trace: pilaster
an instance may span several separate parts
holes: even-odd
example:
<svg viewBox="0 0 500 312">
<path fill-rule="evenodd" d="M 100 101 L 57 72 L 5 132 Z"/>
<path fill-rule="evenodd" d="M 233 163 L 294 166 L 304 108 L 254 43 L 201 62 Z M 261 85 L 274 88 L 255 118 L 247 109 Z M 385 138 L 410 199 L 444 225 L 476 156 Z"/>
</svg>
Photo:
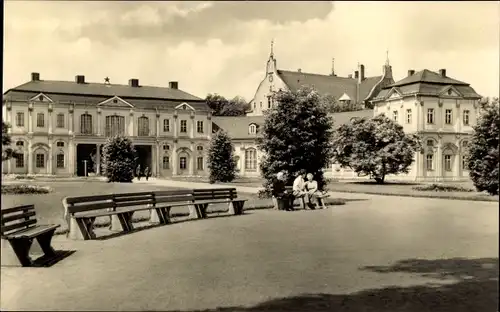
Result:
<svg viewBox="0 0 500 312">
<path fill-rule="evenodd" d="M 97 136 L 102 136 L 102 110 L 99 106 L 99 108 L 97 108 L 97 121 L 96 119 L 97 125 Z M 92 130 L 93 132 L 93 129 Z"/>
<path fill-rule="evenodd" d="M 32 141 L 32 136 L 28 136 L 28 174 L 33 174 L 33 158 Z"/>
<path fill-rule="evenodd" d="M 28 105 L 28 133 L 31 134 L 33 133 L 33 104 L 31 101 Z"/>
<path fill-rule="evenodd" d="M 175 176 L 178 174 L 178 162 L 177 145 L 178 141 L 176 137 L 174 140 L 173 148 L 171 153 L 172 163 L 172 175 Z M 176 124 L 176 123 L 177 122 L 173 123 Z M 176 118 L 175 119 L 176 121 Z"/>
<path fill-rule="evenodd" d="M 188 171 L 190 176 L 192 176 L 194 175 L 195 163 L 195 159 L 197 156 L 195 152 L 194 143 L 194 141 L 191 141 L 190 144 L 191 154 L 189 158 L 189 169 Z M 193 120 L 192 118 L 191 120 Z"/>
<path fill-rule="evenodd" d="M 50 136 L 53 132 L 53 110 L 52 103 L 49 103 L 48 112 L 48 133 Z"/>
<path fill-rule="evenodd" d="M 245 149 L 242 145 L 240 148 L 240 155 L 241 155 L 239 160 L 240 162 L 240 172 L 241 176 L 244 176 L 245 174 Z"/>
<path fill-rule="evenodd" d="M 195 112 L 193 111 L 191 111 L 189 120 L 189 135 L 190 139 L 193 139 L 194 137 L 194 133 L 196 125 L 195 124 Z M 194 150 L 192 149 L 191 149 L 192 151 Z"/>
<path fill-rule="evenodd" d="M 51 175 L 54 173 L 53 162 L 53 139 L 51 135 L 48 136 L 49 144 L 48 142 L 49 147 L 47 163 L 48 167 L 48 174 L 52 174 Z"/>
<path fill-rule="evenodd" d="M 130 136 L 134 136 L 134 110 L 131 109 L 129 112 L 129 117 L 128 134 Z"/>
<path fill-rule="evenodd" d="M 74 103 L 71 103 L 69 107 L 69 134 L 70 136 L 74 134 L 74 107 L 75 107 Z"/>
<path fill-rule="evenodd" d="M 174 111 L 173 120 L 173 128 L 174 138 L 178 138 L 178 114 L 177 110 Z"/>
<path fill-rule="evenodd" d="M 71 176 L 75 175 L 75 170 L 76 154 L 75 156 L 76 145 L 73 137 L 70 137 L 69 143 L 68 146 L 68 167 L 69 173 Z"/>
<path fill-rule="evenodd" d="M 96 175 L 100 175 L 101 174 L 100 170 L 101 160 L 101 144 L 97 144 L 96 147 Z"/>
</svg>

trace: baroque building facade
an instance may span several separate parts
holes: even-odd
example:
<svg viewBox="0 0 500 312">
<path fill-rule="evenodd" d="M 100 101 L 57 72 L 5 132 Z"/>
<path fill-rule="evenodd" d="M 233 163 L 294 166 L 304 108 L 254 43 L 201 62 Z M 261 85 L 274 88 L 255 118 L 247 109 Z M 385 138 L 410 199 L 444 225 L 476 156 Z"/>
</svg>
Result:
<svg viewBox="0 0 500 312">
<path fill-rule="evenodd" d="M 29 174 L 84 175 L 89 172 L 100 175 L 102 147 L 108 137 L 118 134 L 125 135 L 132 139 L 137 150 L 139 163 L 142 168 L 149 167 L 154 176 L 201 175 L 206 173 L 206 150 L 212 134 L 211 113 L 205 101 L 179 89 L 178 82 L 171 81 L 168 88 L 145 86 L 141 86 L 138 79 L 130 79 L 128 85 L 110 84 L 108 77 L 105 83 L 88 83 L 82 75 L 75 76 L 75 81 L 57 81 L 41 80 L 39 73 L 32 73 L 31 81 L 7 91 L 3 96 L 3 119 L 11 125 L 10 132 L 16 156 L 2 164 L 2 173 Z"/>
</svg>

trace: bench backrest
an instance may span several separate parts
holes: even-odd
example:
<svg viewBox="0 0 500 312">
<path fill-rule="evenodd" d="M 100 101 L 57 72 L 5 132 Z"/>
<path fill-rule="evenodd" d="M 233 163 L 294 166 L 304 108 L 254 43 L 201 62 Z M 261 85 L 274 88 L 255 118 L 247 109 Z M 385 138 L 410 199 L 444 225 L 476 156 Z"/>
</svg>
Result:
<svg viewBox="0 0 500 312">
<path fill-rule="evenodd" d="M 150 205 L 154 203 L 154 196 L 152 192 L 139 192 L 135 193 L 129 193 L 113 194 L 113 199 L 116 208 L 125 207 L 137 206 L 142 205 Z"/>
<path fill-rule="evenodd" d="M 195 200 L 208 200 L 223 199 L 227 199 L 231 200 L 237 198 L 237 193 L 235 188 L 218 188 L 214 189 L 197 189 L 193 190 L 194 201 Z"/>
<path fill-rule="evenodd" d="M 7 235 L 14 232 L 31 227 L 36 225 L 37 222 L 36 217 L 35 209 L 34 205 L 26 205 L 5 209 L 0 209 L 1 219 L 1 236 Z"/>
<path fill-rule="evenodd" d="M 194 199 L 193 194 L 193 190 L 186 189 L 184 190 L 163 191 L 159 191 L 153 192 L 154 199 L 154 203 L 157 204 L 165 203 L 180 202 L 192 202 Z"/>
<path fill-rule="evenodd" d="M 67 210 L 70 215 L 75 213 L 96 210 L 110 208 L 114 208 L 115 204 L 113 200 L 113 194 L 109 194 L 105 195 L 84 196 L 78 197 L 66 197 Z"/>
</svg>

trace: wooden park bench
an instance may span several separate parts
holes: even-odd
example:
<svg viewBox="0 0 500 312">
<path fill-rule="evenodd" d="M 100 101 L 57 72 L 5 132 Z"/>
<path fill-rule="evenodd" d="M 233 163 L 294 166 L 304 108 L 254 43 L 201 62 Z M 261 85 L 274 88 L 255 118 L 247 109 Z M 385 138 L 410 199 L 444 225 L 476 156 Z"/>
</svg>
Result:
<svg viewBox="0 0 500 312">
<path fill-rule="evenodd" d="M 224 203 L 228 203 L 229 207 L 229 214 L 240 215 L 244 212 L 243 211 L 244 203 L 248 200 L 244 199 L 237 198 L 237 192 L 235 188 L 216 188 L 212 189 L 197 189 L 193 190 L 194 204 L 196 212 L 198 218 L 207 218 L 207 209 L 210 204 Z"/>
<path fill-rule="evenodd" d="M 325 205 L 325 201 L 324 199 L 329 197 L 331 196 L 326 193 L 322 193 L 316 195 L 320 209 L 325 209 L 328 207 Z M 294 200 L 297 199 L 299 200 L 299 207 L 302 209 L 307 209 L 308 205 L 306 205 L 305 200 L 305 195 L 301 195 L 303 196 L 297 196 L 299 197 L 294 196 Z M 293 186 L 286 186 L 285 188 L 288 193 L 293 194 Z"/>
<path fill-rule="evenodd" d="M 132 219 L 134 213 L 138 211 L 151 210 L 150 222 L 155 223 L 166 224 L 170 222 L 170 208 L 179 205 L 189 205 L 193 202 L 192 190 L 181 190 L 182 191 L 146 192 L 128 193 L 66 198 L 63 201 L 69 220 L 69 237 L 76 239 L 82 239 L 87 240 L 96 238 L 94 231 L 94 224 L 97 217 L 109 216 L 111 219 L 111 229 L 116 230 L 119 228 L 126 233 L 134 230 Z M 78 227 L 80 232 L 75 229 Z"/>
<path fill-rule="evenodd" d="M 35 209 L 34 205 L 26 205 L 0 210 L 1 216 L 1 239 L 9 242 L 19 262 L 17 264 L 26 267 L 32 266 L 33 262 L 29 254 L 34 239 L 36 239 L 46 258 L 54 257 L 56 254 L 51 245 L 51 241 L 56 229 L 60 226 L 52 224 L 48 225 L 38 225 L 37 222 Z M 4 264 L 3 258 L 2 263 Z"/>
</svg>

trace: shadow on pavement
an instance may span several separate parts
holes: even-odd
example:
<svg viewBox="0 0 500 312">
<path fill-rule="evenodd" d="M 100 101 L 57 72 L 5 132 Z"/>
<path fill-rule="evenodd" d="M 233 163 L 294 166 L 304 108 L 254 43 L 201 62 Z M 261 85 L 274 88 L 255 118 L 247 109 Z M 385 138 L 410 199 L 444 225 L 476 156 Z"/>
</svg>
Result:
<svg viewBox="0 0 500 312">
<path fill-rule="evenodd" d="M 44 268 L 50 267 L 56 264 L 70 256 L 76 252 L 76 250 L 56 250 L 55 252 L 55 256 L 50 257 L 46 257 L 44 256 L 40 257 L 34 261 L 33 262 L 33 267 L 46 267 Z"/>
<path fill-rule="evenodd" d="M 432 284 L 408 287 L 390 287 L 379 289 L 371 289 L 349 294 L 306 294 L 292 297 L 275 299 L 250 307 L 229 307 L 205 310 L 198 310 L 197 312 L 235 311 L 248 312 L 260 311 L 305 312 L 319 311 L 352 312 L 360 311 L 369 312 L 466 312 L 489 312 L 497 311 L 498 303 L 498 258 L 483 258 L 479 259 L 404 260 L 387 267 L 365 267 L 361 270 L 369 270 L 380 273 L 392 273 L 399 272 L 421 274 L 442 279 L 456 280 L 457 282 L 450 284 Z"/>
</svg>

